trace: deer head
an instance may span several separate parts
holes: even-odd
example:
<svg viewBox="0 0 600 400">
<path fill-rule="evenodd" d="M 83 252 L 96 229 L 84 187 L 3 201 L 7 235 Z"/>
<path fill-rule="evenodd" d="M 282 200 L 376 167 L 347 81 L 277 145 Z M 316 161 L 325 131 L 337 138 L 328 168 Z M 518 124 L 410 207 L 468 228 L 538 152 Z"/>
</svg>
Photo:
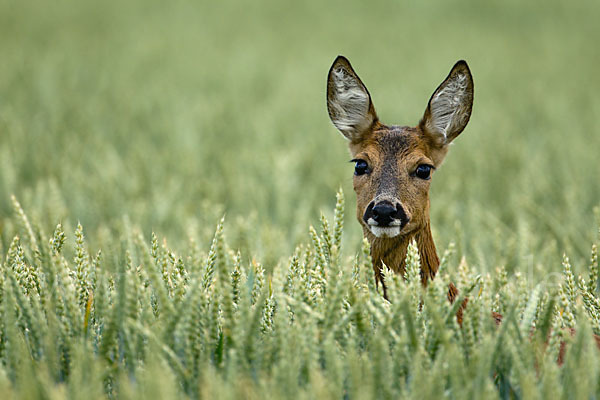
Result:
<svg viewBox="0 0 600 400">
<path fill-rule="evenodd" d="M 473 99 L 473 80 L 466 62 L 461 60 L 455 64 L 447 77 L 432 94 L 421 120 L 416 127 L 383 124 L 379 121 L 368 90 L 345 57 L 339 55 L 329 70 L 327 88 L 327 103 L 329 115 L 334 125 L 349 142 L 350 151 L 355 164 L 353 184 L 357 197 L 357 218 L 363 229 L 364 235 L 371 244 L 371 252 L 377 282 L 383 284 L 380 273 L 382 262 L 397 272 L 403 272 L 407 246 L 415 238 L 421 258 L 423 284 L 435 276 L 439 263 L 429 225 L 429 189 L 433 172 L 441 165 L 450 144 L 464 129 L 470 118 Z"/>
</svg>

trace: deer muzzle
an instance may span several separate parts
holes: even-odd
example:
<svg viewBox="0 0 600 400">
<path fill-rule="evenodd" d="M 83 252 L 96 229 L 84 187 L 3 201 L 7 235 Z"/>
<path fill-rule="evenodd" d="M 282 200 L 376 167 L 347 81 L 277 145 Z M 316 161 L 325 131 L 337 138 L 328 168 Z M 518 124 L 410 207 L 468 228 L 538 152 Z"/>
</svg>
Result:
<svg viewBox="0 0 600 400">
<path fill-rule="evenodd" d="M 372 201 L 368 206 L 364 214 L 363 219 L 373 234 L 377 237 L 393 237 L 399 235 L 404 227 L 410 221 L 399 201 L 381 200 L 379 201 Z"/>
</svg>

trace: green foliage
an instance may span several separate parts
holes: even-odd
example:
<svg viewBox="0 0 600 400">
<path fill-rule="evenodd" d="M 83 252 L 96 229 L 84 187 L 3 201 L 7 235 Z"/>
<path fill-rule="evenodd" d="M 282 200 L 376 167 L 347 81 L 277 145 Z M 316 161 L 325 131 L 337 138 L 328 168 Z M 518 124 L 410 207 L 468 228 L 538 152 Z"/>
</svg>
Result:
<svg viewBox="0 0 600 400">
<path fill-rule="evenodd" d="M 273 0 L 241 1 L 58 0 L 47 6 L 31 0 L 3 0 L 0 4 L 0 398 L 441 398 L 597 398 L 599 362 L 591 334 L 600 330 L 600 300 L 597 245 L 600 207 L 599 119 L 600 99 L 599 2 L 591 0 L 475 1 L 463 0 L 416 2 L 346 0 L 286 2 Z M 473 117 L 432 179 L 430 214 L 443 265 L 439 277 L 425 290 L 420 287 L 416 250 L 410 250 L 406 279 L 384 269 L 391 304 L 383 300 L 375 282 L 368 247 L 356 219 L 347 144 L 327 120 L 324 76 L 337 54 L 347 55 L 368 87 L 383 123 L 416 125 L 432 92 L 458 58 L 469 61 L 476 87 Z M 469 301 L 461 328 L 454 317 L 458 306 L 446 301 L 447 283 L 454 282 Z M 504 314 L 503 325 L 495 327 L 490 310 Z M 565 342 L 568 348 L 562 367 L 555 363 Z M 338 188 L 335 210 L 329 209 Z"/>
<path fill-rule="evenodd" d="M 541 283 L 534 287 L 519 274 L 476 275 L 464 259 L 458 267 L 460 296 L 470 298 L 461 327 L 455 318 L 460 301 L 450 304 L 446 296 L 451 265 L 445 265 L 437 278 L 425 289 L 421 286 L 419 253 L 414 243 L 409 246 L 405 279 L 386 268 L 384 274 L 391 302 L 385 301 L 372 282 L 373 271 L 368 255 L 348 258 L 331 257 L 344 230 L 336 222 L 344 212 L 343 194 L 338 194 L 333 237 L 327 219 L 322 217 L 320 231 L 309 228 L 311 246 L 299 245 L 289 263 L 281 264 L 268 274 L 260 264 L 228 250 L 221 219 L 203 266 L 194 266 L 194 254 L 177 254 L 153 233 L 148 243 L 136 229 L 113 237 L 111 258 L 97 256 L 91 260 L 81 224 L 75 229 L 72 247 L 62 245 L 70 239 L 59 224 L 50 240 L 22 243 L 16 235 L 0 265 L 1 299 L 0 362 L 3 390 L 13 398 L 55 396 L 59 398 L 93 393 L 96 398 L 138 397 L 159 398 L 165 395 L 175 398 L 267 397 L 397 398 L 403 396 L 422 398 L 481 396 L 529 398 L 532 394 L 546 392 L 560 398 L 598 397 L 600 358 L 592 333 L 600 333 L 600 300 L 581 275 L 576 278 L 566 255 L 558 290 Z M 490 314 L 499 293 L 505 320 L 497 327 Z M 17 208 L 14 219 L 27 220 L 25 212 Z M 558 366 L 560 348 L 566 344 L 567 350 Z M 34 237 L 45 237 L 44 232 L 32 230 Z M 152 389 L 157 381 L 164 383 L 160 390 Z M 47 254 L 29 259 L 26 254 Z"/>
</svg>

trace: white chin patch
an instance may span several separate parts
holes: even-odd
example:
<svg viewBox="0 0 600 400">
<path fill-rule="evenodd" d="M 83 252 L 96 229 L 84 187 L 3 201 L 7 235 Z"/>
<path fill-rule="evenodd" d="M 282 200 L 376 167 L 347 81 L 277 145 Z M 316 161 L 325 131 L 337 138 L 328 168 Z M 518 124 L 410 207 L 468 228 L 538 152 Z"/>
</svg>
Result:
<svg viewBox="0 0 600 400">
<path fill-rule="evenodd" d="M 382 227 L 374 226 L 369 224 L 369 228 L 374 235 L 378 238 L 384 238 L 386 237 L 391 238 L 399 235 L 401 230 L 400 226 Z"/>
</svg>

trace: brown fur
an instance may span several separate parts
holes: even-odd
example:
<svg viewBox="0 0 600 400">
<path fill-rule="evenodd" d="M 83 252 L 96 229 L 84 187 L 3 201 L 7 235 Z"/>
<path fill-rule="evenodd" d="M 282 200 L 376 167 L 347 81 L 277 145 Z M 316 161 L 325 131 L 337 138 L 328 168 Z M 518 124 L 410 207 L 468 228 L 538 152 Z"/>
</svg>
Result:
<svg viewBox="0 0 600 400">
<path fill-rule="evenodd" d="M 357 218 L 363 229 L 363 233 L 370 243 L 377 282 L 384 285 L 380 272 L 382 262 L 395 272 L 403 274 L 407 247 L 412 239 L 416 240 L 422 262 L 422 281 L 424 285 L 437 274 L 439 262 L 429 225 L 429 182 L 410 176 L 418 164 L 424 163 L 433 164 L 433 159 L 439 150 L 430 148 L 420 137 L 422 134 L 418 128 L 404 128 L 388 127 L 378 124 L 377 128 L 365 142 L 350 145 L 352 156 L 369 159 L 373 171 L 370 175 L 354 176 L 354 189 L 357 195 Z M 391 238 L 378 238 L 371 232 L 363 219 L 363 215 L 369 203 L 377 196 L 382 185 L 392 192 L 384 195 L 392 195 L 400 201 L 410 221 L 402 230 L 401 235 Z M 395 164 L 392 168 L 393 176 L 385 176 L 386 153 L 392 153 Z M 393 152 L 386 148 L 387 142 L 397 139 L 398 149 Z"/>
<path fill-rule="evenodd" d="M 434 278 L 439 268 L 439 261 L 430 228 L 429 215 L 429 189 L 431 180 L 420 179 L 414 175 L 416 168 L 423 164 L 439 167 L 447 152 L 449 143 L 461 133 L 469 119 L 473 96 L 473 85 L 470 72 L 465 62 L 457 63 L 446 79 L 435 91 L 420 122 L 416 127 L 383 125 L 378 119 L 368 91 L 347 60 L 339 56 L 330 69 L 328 80 L 328 107 L 331 119 L 337 127 L 339 119 L 347 125 L 348 119 L 344 113 L 347 106 L 349 113 L 357 109 L 353 107 L 360 98 L 369 102 L 360 104 L 366 112 L 362 119 L 356 121 L 356 130 L 346 128 L 342 132 L 349 140 L 350 151 L 353 158 L 367 161 L 370 170 L 368 174 L 354 176 L 353 186 L 357 196 L 357 218 L 371 246 L 371 254 L 377 283 L 382 286 L 386 299 L 387 291 L 380 272 L 383 263 L 395 272 L 403 274 L 405 269 L 405 259 L 408 245 L 414 238 L 420 253 L 422 285 L 427 285 L 428 280 Z M 433 97 L 453 81 L 458 73 L 468 81 L 460 103 L 461 109 L 456 113 L 460 118 L 453 117 L 458 123 L 444 135 L 434 131 L 436 126 L 432 106 Z M 388 200 L 395 204 L 400 204 L 408 220 L 397 237 L 376 237 L 363 218 L 368 205 L 379 199 Z M 352 97 L 353 103 L 346 105 L 343 100 L 344 93 L 337 88 L 342 85 L 335 81 L 334 71 L 346 78 L 347 87 L 363 89 L 362 96 Z M 449 289 L 448 298 L 453 302 L 458 290 L 452 285 Z"/>
</svg>

